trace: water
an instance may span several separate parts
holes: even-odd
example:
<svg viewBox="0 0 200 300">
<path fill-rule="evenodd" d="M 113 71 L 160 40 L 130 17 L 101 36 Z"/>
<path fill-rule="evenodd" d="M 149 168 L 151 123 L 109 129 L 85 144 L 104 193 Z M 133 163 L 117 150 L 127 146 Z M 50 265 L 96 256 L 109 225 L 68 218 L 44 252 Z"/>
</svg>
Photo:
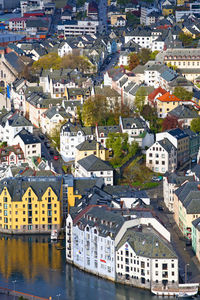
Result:
<svg viewBox="0 0 200 300">
<path fill-rule="evenodd" d="M 53 245 L 47 236 L 11 237 L 6 237 L 0 236 L 0 286 L 31 294 L 47 298 L 51 296 L 54 300 L 116 300 L 146 300 L 159 299 L 155 296 L 151 295 L 149 291 L 142 290 L 113 283 L 81 271 L 74 267 L 65 263 L 65 250 L 57 250 L 54 243 Z M 0 295 L 0 300 L 12 300 L 4 295 Z"/>
</svg>

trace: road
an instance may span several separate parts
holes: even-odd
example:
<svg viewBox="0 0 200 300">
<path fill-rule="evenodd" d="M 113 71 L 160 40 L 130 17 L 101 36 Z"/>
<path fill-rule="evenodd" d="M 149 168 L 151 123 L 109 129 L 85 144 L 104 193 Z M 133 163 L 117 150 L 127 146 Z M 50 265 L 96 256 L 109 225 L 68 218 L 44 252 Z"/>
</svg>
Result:
<svg viewBox="0 0 200 300">
<path fill-rule="evenodd" d="M 61 174 L 63 174 L 64 173 L 62 169 L 64 162 L 60 156 L 59 154 L 59 158 L 58 160 L 54 160 L 53 156 L 58 154 L 57 151 L 53 148 L 52 147 L 48 148 L 46 147 L 45 143 L 47 143 L 50 145 L 51 145 L 51 141 L 37 128 L 34 128 L 34 135 L 38 137 L 41 142 L 41 156 L 45 158 L 49 163 L 50 166 L 52 166 L 56 173 Z M 43 137 L 44 135 L 44 139 L 42 139 L 38 136 L 42 134 Z M 50 154 L 50 151 L 53 151 L 54 153 L 55 154 Z"/>
<path fill-rule="evenodd" d="M 93 79 L 94 83 L 97 85 L 101 84 L 103 80 L 104 76 L 104 73 L 108 70 L 114 66 L 116 66 L 119 58 L 119 53 L 115 53 L 113 54 L 108 56 L 103 64 L 100 69 L 98 73 Z"/>
</svg>

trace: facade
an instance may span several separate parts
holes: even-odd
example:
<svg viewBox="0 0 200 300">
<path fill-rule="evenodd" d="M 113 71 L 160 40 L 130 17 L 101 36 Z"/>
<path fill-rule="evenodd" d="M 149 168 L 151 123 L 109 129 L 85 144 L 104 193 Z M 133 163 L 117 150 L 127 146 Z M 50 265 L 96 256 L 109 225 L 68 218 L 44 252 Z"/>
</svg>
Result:
<svg viewBox="0 0 200 300">
<path fill-rule="evenodd" d="M 26 233 L 50 233 L 52 229 L 59 229 L 61 225 L 61 204 L 62 182 L 61 178 L 55 177 L 47 178 L 49 177 L 19 177 L 17 178 L 11 178 L 5 179 L 0 182 L 0 201 L 1 205 L 0 216 L 0 231 L 7 233 L 23 234 Z"/>
<path fill-rule="evenodd" d="M 92 177 L 90 176 L 99 177 L 103 177 L 105 185 L 113 185 L 114 183 L 114 171 L 112 167 L 109 163 L 109 162 L 104 161 L 92 154 L 92 155 L 85 157 L 77 162 L 75 165 L 75 177 Z"/>
<path fill-rule="evenodd" d="M 0 140 L 3 142 L 7 142 L 8 145 L 13 145 L 14 139 L 14 138 L 18 133 L 24 129 L 30 132 L 31 134 L 33 131 L 33 126 L 30 121 L 25 118 L 26 117 L 21 116 L 19 112 L 17 111 L 13 112 L 12 110 L 1 117 L 0 122 Z"/>
<path fill-rule="evenodd" d="M 95 134 L 97 141 L 101 143 L 103 147 L 106 147 L 106 141 L 108 138 L 109 133 L 119 133 L 121 132 L 120 128 L 121 127 L 117 125 L 113 126 L 100 126 L 96 125 L 95 132 Z"/>
<path fill-rule="evenodd" d="M 198 118 L 198 114 L 196 110 L 193 109 L 186 105 L 178 105 L 176 108 L 172 109 L 169 113 L 170 116 L 172 116 L 176 117 L 178 121 L 182 123 L 183 128 L 189 128 L 191 124 L 191 122 L 194 118 Z"/>
<path fill-rule="evenodd" d="M 41 141 L 31 133 L 24 129 L 23 129 L 15 136 L 14 141 L 15 144 L 19 144 L 22 150 L 23 150 L 24 156 L 27 161 L 28 158 L 37 157 L 41 157 Z"/>
<path fill-rule="evenodd" d="M 146 147 L 150 147 L 154 142 L 154 135 L 150 133 L 148 121 L 147 123 L 142 117 L 128 118 L 123 118 L 120 116 L 119 124 L 121 129 L 122 134 L 123 133 L 127 133 L 128 135 L 128 141 L 130 144 L 134 141 L 137 142 L 139 146 L 143 149 Z"/>
<path fill-rule="evenodd" d="M 146 166 L 152 170 L 152 171 L 164 174 L 166 172 L 173 172 L 177 167 L 177 150 L 175 146 L 166 138 L 162 140 L 156 141 L 146 152 Z"/>
<path fill-rule="evenodd" d="M 183 101 L 171 93 L 169 92 L 168 92 L 156 98 L 155 104 L 156 102 L 157 113 L 160 118 L 165 118 L 169 112 L 183 103 Z"/>
<path fill-rule="evenodd" d="M 177 167 L 179 167 L 185 163 L 189 160 L 189 155 L 190 151 L 189 148 L 189 136 L 182 130 L 178 128 L 174 129 L 172 129 L 168 131 L 156 134 L 156 141 L 159 141 L 165 138 L 167 138 L 175 147 L 177 151 Z"/>
<path fill-rule="evenodd" d="M 0 165 L 3 166 L 16 166 L 20 165 L 25 162 L 25 159 L 24 154 L 22 150 L 19 145 L 13 145 L 15 146 L 5 147 L 1 147 L 0 150 Z"/>
<path fill-rule="evenodd" d="M 174 200 L 174 218 L 178 226 L 182 232 L 184 236 L 188 238 L 188 239 L 192 239 L 192 222 L 200 217 L 200 187 L 198 182 L 186 182 L 180 187 L 175 191 Z"/>
<path fill-rule="evenodd" d="M 71 122 L 68 122 L 62 126 L 60 132 L 60 153 L 65 161 L 70 161 L 75 159 L 76 146 L 77 146 L 86 140 L 91 140 L 93 139 L 93 135 L 92 128 L 90 127 L 83 127 L 79 125 L 70 123 Z"/>
<path fill-rule="evenodd" d="M 75 159 L 75 163 L 83 158 L 93 154 L 94 155 L 102 160 L 109 160 L 110 157 L 112 157 L 112 153 L 106 148 L 103 147 L 100 143 L 95 140 L 87 140 L 77 146 L 76 149 Z"/>
<path fill-rule="evenodd" d="M 192 246 L 193 250 L 195 253 L 199 262 L 200 262 L 200 218 L 198 218 L 192 222 Z"/>
<path fill-rule="evenodd" d="M 122 283 L 149 289 L 158 285 L 165 289 L 172 287 L 178 288 L 178 259 L 170 245 L 170 233 L 153 217 L 149 211 L 142 211 L 132 210 L 120 212 L 119 210 L 111 209 L 106 206 L 89 205 L 85 208 L 70 212 L 66 220 L 66 260 L 80 268 L 89 272 L 108 279 Z"/>
<path fill-rule="evenodd" d="M 64 36 L 79 35 L 91 34 L 95 34 L 97 33 L 99 29 L 99 25 L 100 25 L 98 20 L 82 20 L 84 21 L 78 20 L 67 20 L 69 21 L 61 22 L 63 23 L 57 25 L 57 29 L 58 33 L 61 32 L 63 32 Z"/>
</svg>

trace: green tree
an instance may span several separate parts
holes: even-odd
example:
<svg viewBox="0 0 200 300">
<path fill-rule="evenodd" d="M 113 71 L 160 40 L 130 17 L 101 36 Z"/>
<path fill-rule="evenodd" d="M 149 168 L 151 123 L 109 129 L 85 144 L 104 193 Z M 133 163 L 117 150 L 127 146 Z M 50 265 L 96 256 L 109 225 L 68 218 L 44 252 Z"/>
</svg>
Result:
<svg viewBox="0 0 200 300">
<path fill-rule="evenodd" d="M 124 154 L 124 152 L 128 150 L 128 134 L 126 133 L 110 133 L 108 134 L 108 138 L 106 141 L 106 147 L 113 150 L 114 154 L 114 157 L 119 158 Z"/>
<path fill-rule="evenodd" d="M 131 54 L 130 52 L 129 59 L 128 70 L 130 71 L 132 70 L 139 65 L 139 59 L 136 53 L 132 52 Z"/>
<path fill-rule="evenodd" d="M 195 132 L 200 132 L 200 118 L 196 118 L 192 120 L 191 123 L 191 130 Z"/>
<path fill-rule="evenodd" d="M 133 26 L 139 24 L 140 24 L 140 20 L 134 13 L 130 12 L 129 11 L 126 15 L 127 23 L 128 26 Z"/>
<path fill-rule="evenodd" d="M 159 52 L 160 51 L 156 50 L 152 52 L 151 51 L 150 58 L 151 60 L 155 60 L 156 56 Z"/>
<path fill-rule="evenodd" d="M 174 91 L 174 95 L 180 99 L 183 100 L 191 100 L 193 96 L 193 92 L 190 92 L 185 89 L 186 88 L 180 87 L 175 87 Z"/>
<path fill-rule="evenodd" d="M 141 112 L 144 106 L 145 101 L 146 93 L 145 87 L 140 87 L 137 91 L 135 96 L 135 100 L 134 103 L 138 111 Z"/>
<path fill-rule="evenodd" d="M 91 97 L 90 97 L 84 102 L 82 112 L 82 120 L 85 126 L 94 126 L 96 123 L 100 125 L 104 123 L 108 119 L 109 115 L 108 105 L 106 97 L 101 95 L 96 95 Z"/>
<path fill-rule="evenodd" d="M 134 141 L 129 145 L 128 146 L 128 151 L 130 155 L 131 153 L 131 156 L 134 156 L 137 152 L 139 150 L 139 146 L 137 142 L 135 141 Z"/>
<path fill-rule="evenodd" d="M 150 50 L 146 48 L 142 48 L 139 52 L 138 57 L 140 61 L 141 64 L 143 65 L 147 63 L 151 58 L 151 50 Z"/>
</svg>

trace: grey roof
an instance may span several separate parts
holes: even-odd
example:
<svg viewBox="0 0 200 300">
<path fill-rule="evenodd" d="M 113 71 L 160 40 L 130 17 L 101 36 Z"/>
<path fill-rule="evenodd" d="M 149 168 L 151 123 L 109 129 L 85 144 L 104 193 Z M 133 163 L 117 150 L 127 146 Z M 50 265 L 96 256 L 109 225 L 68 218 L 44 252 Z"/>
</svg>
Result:
<svg viewBox="0 0 200 300">
<path fill-rule="evenodd" d="M 177 129 L 172 129 L 167 132 L 176 138 L 176 139 L 180 139 L 184 138 L 188 136 L 185 132 L 184 134 L 184 131 L 179 128 L 175 128 Z"/>
<path fill-rule="evenodd" d="M 93 127 L 84 127 L 78 124 L 73 124 L 70 122 L 66 122 L 61 128 L 62 131 L 65 132 L 71 132 L 69 133 L 78 134 L 76 133 L 81 132 L 85 135 L 93 135 Z"/>
<path fill-rule="evenodd" d="M 60 198 L 62 182 L 62 177 L 56 176 L 50 176 L 48 177 L 15 177 L 4 179 L 0 182 L 0 194 L 6 185 L 7 189 L 8 188 L 9 193 L 11 196 L 12 201 L 22 201 L 22 198 L 28 187 L 31 187 L 39 199 L 40 200 L 42 200 L 42 197 L 46 191 L 48 187 L 51 187 L 57 196 L 58 200 L 62 200 Z"/>
<path fill-rule="evenodd" d="M 23 71 L 21 70 L 23 70 L 25 65 L 24 64 L 20 58 L 21 57 L 19 57 L 13 52 L 9 52 L 11 53 L 8 53 L 4 55 L 6 60 L 12 68 L 14 68 L 18 74 L 19 73 Z"/>
<path fill-rule="evenodd" d="M 114 198 L 149 198 L 145 191 L 133 190 L 131 187 L 127 186 L 115 185 L 113 186 L 105 186 L 104 185 L 103 190 L 109 194 Z"/>
<path fill-rule="evenodd" d="M 108 137 L 108 134 L 111 133 L 117 133 L 121 132 L 120 127 L 121 126 L 115 125 L 113 126 L 98 126 L 98 133 L 104 133 L 104 137 Z"/>
<path fill-rule="evenodd" d="M 192 181 L 194 181 L 194 177 L 192 176 L 187 176 L 176 174 L 175 172 L 171 173 L 168 173 L 168 171 L 165 175 L 167 178 L 168 183 L 173 184 L 179 186 L 185 182 L 186 181 L 194 182 Z"/>
<path fill-rule="evenodd" d="M 140 256 L 152 258 L 163 258 L 161 259 L 168 258 L 177 258 L 177 256 L 173 250 L 170 244 L 163 240 L 163 239 L 153 232 L 153 230 L 148 232 L 147 230 L 144 232 L 140 232 L 131 228 L 126 231 L 122 238 L 117 246 L 117 250 L 126 243 L 128 243 L 132 249 L 133 249 L 137 256 Z"/>
<path fill-rule="evenodd" d="M 23 116 L 17 111 L 13 112 L 14 111 L 11 111 L 9 112 L 1 118 L 0 122 L 3 127 L 5 126 L 6 122 L 8 122 L 9 126 L 14 127 L 20 127 L 33 126 L 32 123 Z"/>
<path fill-rule="evenodd" d="M 173 144 L 166 138 L 164 138 L 164 139 L 157 142 L 169 153 L 171 152 L 173 148 L 175 148 Z"/>
<path fill-rule="evenodd" d="M 66 113 L 65 109 L 62 107 L 60 108 L 56 106 L 52 106 L 52 107 L 45 111 L 44 114 L 47 118 L 51 119 L 52 118 L 56 115 L 57 115 L 57 114 L 61 116 L 65 119 L 66 118 L 70 118 L 73 116 L 68 113 Z"/>
<path fill-rule="evenodd" d="M 148 127 L 145 121 L 140 117 L 136 117 L 124 118 L 122 116 L 121 120 L 122 120 L 123 129 L 143 129 L 148 128 Z"/>
<path fill-rule="evenodd" d="M 84 225 L 84 229 L 87 225 L 92 227 L 96 227 L 98 231 L 100 236 L 105 236 L 103 237 L 109 236 L 112 238 L 114 238 L 120 229 L 124 222 L 124 218 L 120 215 L 108 210 L 109 209 L 103 206 L 96 206 L 90 205 L 77 216 L 74 220 L 74 224 Z"/>
<path fill-rule="evenodd" d="M 169 114 L 174 116 L 178 118 L 179 119 L 189 119 L 198 118 L 198 113 L 194 109 L 184 105 L 180 105 L 178 106 L 169 112 Z"/>
<path fill-rule="evenodd" d="M 200 217 L 198 218 L 193 221 L 192 220 L 192 224 L 200 233 Z"/>
<path fill-rule="evenodd" d="M 99 144 L 100 149 L 104 149 L 104 147 L 99 143 L 95 140 L 87 140 L 83 142 L 77 146 L 75 147 L 80 151 L 87 151 L 92 150 L 90 151 L 94 150 L 95 151 L 97 147 L 97 144 Z"/>
<path fill-rule="evenodd" d="M 105 161 L 102 160 L 94 155 L 90 155 L 78 161 L 78 165 L 79 163 L 85 170 L 90 171 L 113 171 L 113 169 L 109 162 Z"/>
<path fill-rule="evenodd" d="M 16 136 L 19 136 L 26 145 L 31 144 L 38 144 L 38 143 L 40 144 L 41 143 L 39 139 L 31 133 L 24 129 L 20 131 Z"/>
<path fill-rule="evenodd" d="M 89 190 L 95 186 L 97 186 L 101 188 L 103 186 L 104 182 L 103 178 L 86 178 L 82 177 L 84 178 L 74 178 L 73 183 L 74 194 L 81 195 L 83 196 L 87 194 Z"/>
<path fill-rule="evenodd" d="M 187 182 L 184 184 L 175 191 L 175 192 L 180 202 L 181 200 L 182 204 L 185 208 L 188 214 L 199 214 L 200 212 L 200 187 L 198 182 Z"/>
</svg>

